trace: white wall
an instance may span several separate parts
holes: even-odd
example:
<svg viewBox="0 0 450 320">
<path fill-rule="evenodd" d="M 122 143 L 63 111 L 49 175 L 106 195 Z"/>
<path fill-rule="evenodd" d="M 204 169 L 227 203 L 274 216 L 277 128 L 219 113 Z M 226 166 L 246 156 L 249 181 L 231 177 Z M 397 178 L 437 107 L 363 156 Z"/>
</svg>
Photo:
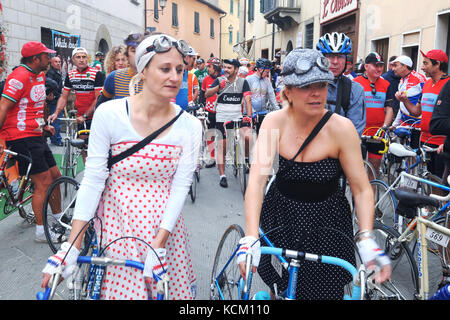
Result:
<svg viewBox="0 0 450 320">
<path fill-rule="evenodd" d="M 13 67 L 18 64 L 21 56 L 20 51 L 23 44 L 29 41 L 41 41 L 41 27 L 44 27 L 69 33 L 81 35 L 81 46 L 85 47 L 92 56 L 98 48 L 98 37 L 101 32 L 108 34 L 110 39 L 106 39 L 110 47 L 122 43 L 124 38 L 131 32 L 139 31 L 144 32 L 144 7 L 143 0 L 139 0 L 139 7 L 128 0 L 78 0 L 74 1 L 62 0 L 2 0 L 3 10 L 3 24 L 5 28 L 5 34 L 7 51 L 7 73 Z"/>
</svg>

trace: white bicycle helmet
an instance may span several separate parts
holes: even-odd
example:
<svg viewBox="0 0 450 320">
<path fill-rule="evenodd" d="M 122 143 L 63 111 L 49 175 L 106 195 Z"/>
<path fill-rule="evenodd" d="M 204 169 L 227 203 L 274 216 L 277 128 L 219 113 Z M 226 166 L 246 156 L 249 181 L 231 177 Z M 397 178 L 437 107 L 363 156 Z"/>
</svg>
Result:
<svg viewBox="0 0 450 320">
<path fill-rule="evenodd" d="M 352 42 L 350 38 L 343 33 L 334 32 L 332 33 L 327 33 L 319 38 L 319 42 L 317 44 L 316 49 L 321 51 L 323 54 L 330 53 L 350 54 L 352 51 Z"/>
</svg>

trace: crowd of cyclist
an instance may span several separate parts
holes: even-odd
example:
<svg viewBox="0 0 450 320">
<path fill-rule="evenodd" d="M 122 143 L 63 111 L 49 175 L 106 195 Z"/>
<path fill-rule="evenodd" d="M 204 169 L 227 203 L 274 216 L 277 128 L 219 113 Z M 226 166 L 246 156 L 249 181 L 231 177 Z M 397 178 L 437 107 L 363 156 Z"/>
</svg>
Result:
<svg viewBox="0 0 450 320">
<path fill-rule="evenodd" d="M 220 186 L 226 188 L 225 160 L 227 132 L 234 120 L 240 120 L 242 133 L 248 143 L 252 146 L 253 130 L 258 133 L 264 120 L 273 111 L 282 109 L 292 85 L 285 89 L 285 79 L 293 75 L 303 80 L 302 85 L 309 90 L 314 82 L 311 74 L 314 64 L 323 72 L 330 72 L 326 100 L 326 110 L 349 119 L 359 135 L 373 135 L 380 129 L 388 131 L 399 125 L 412 123 L 423 131 L 421 141 L 440 148 L 429 164 L 430 171 L 446 180 L 450 166 L 446 152 L 450 152 L 448 139 L 430 137 L 437 134 L 446 136 L 450 134 L 449 121 L 450 85 L 446 84 L 450 78 L 447 74 L 448 58 L 442 50 L 431 50 L 423 54 L 422 70 L 427 77 L 415 71 L 411 58 L 403 55 L 389 59 L 388 73 L 382 74 L 386 62 L 377 52 L 370 52 L 357 69 L 352 71 L 352 41 L 343 33 L 327 33 L 319 39 L 315 52 L 321 53 L 315 62 L 307 62 L 299 55 L 287 71 L 279 52 L 273 61 L 263 58 L 252 61 L 245 59 L 221 59 L 214 57 L 204 59 L 187 43 L 162 34 L 130 34 L 121 46 L 115 47 L 107 55 L 108 66 L 104 66 L 104 53 L 97 53 L 94 65 L 89 66 L 87 50 L 80 47 L 73 50 L 72 59 L 74 66 L 62 81 L 60 59 L 40 42 L 27 42 L 22 49 L 22 61 L 7 78 L 0 105 L 0 137 L 6 141 L 6 147 L 14 151 L 30 155 L 33 160 L 33 167 L 30 174 L 35 186 L 32 206 L 36 219 L 36 242 L 43 242 L 42 207 L 47 188 L 60 174 L 43 132 L 48 131 L 53 144 L 61 145 L 59 118 L 67 104 L 71 92 L 75 94 L 75 106 L 79 128 L 92 127 L 94 133 L 86 164 L 87 173 L 81 191 L 96 190 L 97 200 L 89 209 L 93 215 L 98 202 L 105 201 L 100 197 L 107 176 L 99 159 L 107 159 L 108 155 L 101 154 L 98 140 L 109 146 L 109 141 L 102 141 L 99 132 L 109 130 L 99 119 L 109 120 L 104 111 L 123 98 L 127 101 L 125 114 L 116 115 L 122 120 L 141 125 L 133 113 L 142 108 L 161 117 L 149 126 L 155 129 L 173 114 L 181 115 L 183 125 L 194 124 L 193 117 L 182 115 L 183 111 L 195 111 L 201 105 L 208 112 L 208 127 L 218 133 L 209 137 L 207 142 L 210 159 L 206 167 L 218 166 Z M 182 206 L 182 197 L 192 178 L 188 173 L 192 168 L 181 161 L 176 179 L 167 181 L 177 186 L 176 193 L 181 205 L 170 204 L 174 216 L 163 233 L 154 234 L 152 239 L 159 239 L 158 255 L 161 260 L 171 260 L 172 248 L 163 249 L 172 230 L 180 233 L 183 241 L 183 228 L 174 227 Z M 163 115 L 150 108 L 151 102 L 143 102 L 140 98 L 157 96 L 154 89 L 159 79 L 153 84 L 149 74 L 152 64 L 159 55 L 168 57 L 174 64 L 162 64 L 158 74 L 161 78 L 173 69 L 180 80 L 178 89 L 174 76 L 161 87 L 168 92 L 177 91 L 171 98 L 168 93 L 158 98 L 168 109 Z M 77 257 L 77 247 L 68 245 L 66 237 L 54 233 L 52 241 L 63 242 L 60 252 L 50 258 L 44 270 L 47 275 L 53 273 L 64 255 L 70 250 L 69 257 Z M 362 239 L 359 248 L 368 263 L 373 260 L 381 266 L 387 265 L 386 258 L 372 252 L 381 251 L 374 243 L 366 244 L 370 227 L 359 235 Z M 190 143 L 168 135 L 195 155 L 198 148 L 197 129 L 189 133 L 194 142 Z M 189 284 L 186 288 L 192 292 L 183 298 L 195 298 L 195 279 L 189 267 Z M 381 159 L 379 154 L 369 152 L 368 158 L 375 168 L 379 167 Z M 19 174 L 24 174 L 26 165 L 18 158 Z M 103 187 L 95 189 L 89 182 L 103 180 Z M 246 160 L 251 165 L 250 156 L 251 148 L 246 148 Z M 168 203 L 176 197 L 169 193 L 165 195 Z M 87 209 L 77 202 L 77 212 Z M 154 275 L 158 266 L 153 262 L 151 269 Z M 293 59 L 296 50 L 285 57 Z M 130 138 L 136 137 L 137 131 L 131 131 Z M 79 214 L 76 218 L 86 221 L 86 217 Z M 102 174 L 93 172 L 94 165 Z M 119 139 L 118 144 L 130 143 Z M 179 52 L 183 62 L 178 64 Z M 177 107 L 172 110 L 173 102 Z"/>
</svg>

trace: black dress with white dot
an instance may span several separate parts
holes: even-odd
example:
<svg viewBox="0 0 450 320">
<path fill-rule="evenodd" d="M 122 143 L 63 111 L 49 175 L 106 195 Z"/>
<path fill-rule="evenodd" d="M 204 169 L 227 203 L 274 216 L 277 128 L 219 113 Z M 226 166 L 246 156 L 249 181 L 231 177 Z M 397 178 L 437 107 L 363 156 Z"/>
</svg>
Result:
<svg viewBox="0 0 450 320">
<path fill-rule="evenodd" d="M 352 220 L 350 207 L 343 191 L 339 186 L 339 178 L 342 174 L 342 169 L 338 159 L 329 158 L 314 162 L 295 162 L 284 158 L 280 155 L 279 170 L 275 180 L 270 187 L 263 201 L 260 223 L 263 231 L 268 234 L 268 239 L 277 247 L 342 258 L 355 266 L 355 252 L 352 240 L 353 236 Z M 296 299 L 303 300 L 335 300 L 342 299 L 344 295 L 344 286 L 352 281 L 350 274 L 342 268 L 335 266 L 306 261 L 301 261 L 297 284 Z M 265 283 L 273 290 L 273 284 L 276 283 L 278 292 L 282 292 L 287 288 L 289 275 L 287 271 L 283 269 L 281 278 L 272 264 L 270 255 L 262 255 L 258 272 Z M 267 245 L 263 240 L 261 245 Z"/>
</svg>

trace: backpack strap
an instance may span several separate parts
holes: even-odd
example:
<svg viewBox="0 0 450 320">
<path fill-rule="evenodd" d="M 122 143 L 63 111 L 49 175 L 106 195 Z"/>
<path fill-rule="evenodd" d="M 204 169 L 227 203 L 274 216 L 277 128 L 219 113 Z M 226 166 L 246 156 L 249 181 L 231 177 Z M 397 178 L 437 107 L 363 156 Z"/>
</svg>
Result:
<svg viewBox="0 0 450 320">
<path fill-rule="evenodd" d="M 351 80 L 345 76 L 341 75 L 337 80 L 337 94 L 336 101 L 331 100 L 327 100 L 327 104 L 331 104 L 336 106 L 334 112 L 335 113 L 340 114 L 341 108 L 345 109 L 344 110 L 344 116 L 347 116 L 347 114 L 350 104 L 350 100 L 352 85 L 352 80 Z"/>
</svg>

